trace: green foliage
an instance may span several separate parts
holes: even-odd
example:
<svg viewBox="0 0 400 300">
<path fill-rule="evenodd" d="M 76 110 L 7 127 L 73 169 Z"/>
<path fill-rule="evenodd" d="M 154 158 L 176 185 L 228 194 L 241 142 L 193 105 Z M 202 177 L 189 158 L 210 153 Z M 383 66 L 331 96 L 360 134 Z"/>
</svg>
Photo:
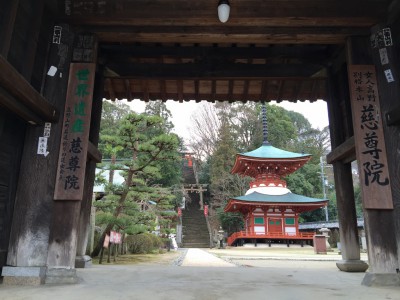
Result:
<svg viewBox="0 0 400 300">
<path fill-rule="evenodd" d="M 243 215 L 239 213 L 231 213 L 229 212 L 227 213 L 223 211 L 223 207 L 219 207 L 218 209 L 217 207 L 217 215 L 219 219 L 221 225 L 227 232 L 228 236 L 235 232 L 237 232 L 243 230 L 244 226 L 244 224 Z"/>
<path fill-rule="evenodd" d="M 124 104 L 120 102 L 112 103 L 108 100 L 103 101 L 102 113 L 102 117 L 100 127 L 100 139 L 98 147 L 103 156 L 103 159 L 111 159 L 113 153 L 115 156 L 124 157 L 125 152 L 123 148 L 113 149 L 117 142 L 114 138 L 118 131 L 121 120 L 131 111 L 128 105 Z"/>
<path fill-rule="evenodd" d="M 160 237 L 154 235 L 154 234 L 147 233 L 143 233 L 141 234 L 136 234 L 128 236 L 125 240 L 128 246 L 129 251 L 134 254 L 145 254 L 149 253 L 158 252 L 159 248 L 161 247 L 163 243 Z"/>
<path fill-rule="evenodd" d="M 152 101 L 148 103 L 145 108 L 145 113 L 149 115 L 153 115 L 158 116 L 163 119 L 163 124 L 162 128 L 166 133 L 170 133 L 174 126 L 170 119 L 172 116 L 171 112 L 168 109 L 165 103 L 160 100 L 156 101 Z"/>
<path fill-rule="evenodd" d="M 154 183 L 166 176 L 164 175 L 161 168 L 169 163 L 175 164 L 181 160 L 178 152 L 179 140 L 175 134 L 166 133 L 163 119 L 158 116 L 150 116 L 143 114 L 130 113 L 123 116 L 112 136 L 108 135 L 103 135 L 104 150 L 111 152 L 111 164 L 101 166 L 110 170 L 110 174 L 115 170 L 120 170 L 125 180 L 121 185 L 116 184 L 110 179 L 106 187 L 106 195 L 102 200 L 95 203 L 98 210 L 96 222 L 104 227 L 103 236 L 112 229 L 131 234 L 150 231 L 154 230 L 157 220 L 162 227 L 169 228 L 170 216 L 163 215 L 163 211 L 172 209 L 175 204 L 175 197 L 171 190 Z M 125 159 L 116 160 L 116 156 L 121 152 L 125 153 Z M 112 132 L 107 128 L 106 132 Z"/>
</svg>

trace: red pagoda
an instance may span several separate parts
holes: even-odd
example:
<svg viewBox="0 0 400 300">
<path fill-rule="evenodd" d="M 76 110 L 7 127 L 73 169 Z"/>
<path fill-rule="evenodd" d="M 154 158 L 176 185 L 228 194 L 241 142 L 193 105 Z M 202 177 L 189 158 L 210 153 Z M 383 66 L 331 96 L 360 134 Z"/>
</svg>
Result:
<svg viewBox="0 0 400 300">
<path fill-rule="evenodd" d="M 298 223 L 299 213 L 310 211 L 326 206 L 329 200 L 310 198 L 292 193 L 287 187 L 286 182 L 283 178 L 299 169 L 310 160 L 312 155 L 289 152 L 274 147 L 267 141 L 267 126 L 265 105 L 263 105 L 263 127 L 264 141 L 262 146 L 252 151 L 236 155 L 236 161 L 230 173 L 255 178 L 250 184 L 250 188 L 245 195 L 229 199 L 224 212 L 238 212 L 243 215 L 245 227 L 243 231 L 232 234 L 228 239 L 228 245 L 242 245 L 247 241 L 252 241 L 263 240 L 269 243 L 276 241 L 289 243 L 296 241 L 309 241 L 313 239 L 313 233 L 300 233 Z"/>
</svg>

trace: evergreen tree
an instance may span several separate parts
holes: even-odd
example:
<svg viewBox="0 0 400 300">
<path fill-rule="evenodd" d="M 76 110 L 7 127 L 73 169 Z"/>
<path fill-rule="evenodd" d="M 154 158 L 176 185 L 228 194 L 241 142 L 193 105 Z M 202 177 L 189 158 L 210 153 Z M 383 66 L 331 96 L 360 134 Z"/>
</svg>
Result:
<svg viewBox="0 0 400 300">
<path fill-rule="evenodd" d="M 128 233 L 153 229 L 157 210 L 151 209 L 150 200 L 164 209 L 167 202 L 173 207 L 173 195 L 158 186 L 150 185 L 153 181 L 162 177 L 162 171 L 159 167 L 158 162 L 179 160 L 178 150 L 178 140 L 174 134 L 162 133 L 163 120 L 157 116 L 149 116 L 142 114 L 130 113 L 123 118 L 114 137 L 114 145 L 130 151 L 130 158 L 120 163 L 114 167 L 124 171 L 125 182 L 121 185 L 110 183 L 106 186 L 107 195 L 103 201 L 97 201 L 95 205 L 99 208 L 99 221 L 105 226 L 99 242 L 91 256 L 97 256 L 101 248 L 105 235 L 113 229 L 121 229 Z M 161 132 L 158 135 L 154 134 L 148 135 L 148 132 Z"/>
</svg>

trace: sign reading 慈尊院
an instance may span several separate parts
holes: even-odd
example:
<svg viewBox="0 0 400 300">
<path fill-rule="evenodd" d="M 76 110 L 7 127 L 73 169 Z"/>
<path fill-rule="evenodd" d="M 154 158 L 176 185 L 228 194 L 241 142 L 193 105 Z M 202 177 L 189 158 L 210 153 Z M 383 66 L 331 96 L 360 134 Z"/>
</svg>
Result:
<svg viewBox="0 0 400 300">
<path fill-rule="evenodd" d="M 60 148 L 54 199 L 57 200 L 82 200 L 83 194 L 85 172 L 87 153 L 89 134 L 95 69 L 95 64 L 89 63 L 71 63 L 65 109 Z"/>
<path fill-rule="evenodd" d="M 364 209 L 393 209 L 393 204 L 389 174 L 388 169 L 385 142 L 383 132 L 375 67 L 372 65 L 349 65 L 349 78 L 352 109 L 356 150 L 360 174 L 360 184 L 362 189 Z"/>
</svg>

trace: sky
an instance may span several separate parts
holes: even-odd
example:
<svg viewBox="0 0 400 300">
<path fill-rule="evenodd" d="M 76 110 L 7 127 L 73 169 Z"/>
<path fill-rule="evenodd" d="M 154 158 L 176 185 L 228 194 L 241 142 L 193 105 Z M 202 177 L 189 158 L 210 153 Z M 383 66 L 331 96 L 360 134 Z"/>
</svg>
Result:
<svg viewBox="0 0 400 300">
<path fill-rule="evenodd" d="M 288 110 L 294 111 L 303 114 L 310 122 L 313 128 L 321 129 L 329 125 L 326 102 L 322 100 L 319 100 L 311 104 L 309 101 L 293 103 L 286 101 L 284 101 L 278 104 L 274 102 L 270 102 L 270 104 L 276 104 Z M 201 104 L 194 101 L 180 103 L 177 101 L 168 100 L 166 103 L 167 107 L 171 112 L 172 116 L 172 121 L 175 126 L 175 132 L 186 140 L 190 139 L 190 134 L 189 130 L 191 122 L 191 116 L 194 114 Z M 127 104 L 134 110 L 139 113 L 143 112 L 146 104 L 144 101 L 135 100 Z"/>
</svg>

